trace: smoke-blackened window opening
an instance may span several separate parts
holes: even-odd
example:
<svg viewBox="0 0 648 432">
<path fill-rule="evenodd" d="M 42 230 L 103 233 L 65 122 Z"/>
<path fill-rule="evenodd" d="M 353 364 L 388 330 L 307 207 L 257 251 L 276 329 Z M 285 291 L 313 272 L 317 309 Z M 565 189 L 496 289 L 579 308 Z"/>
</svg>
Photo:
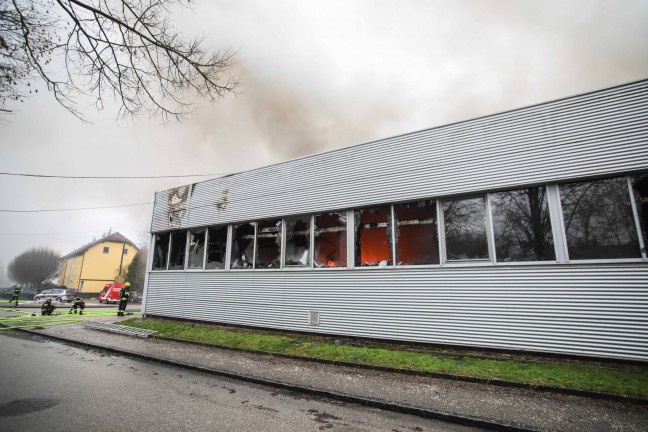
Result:
<svg viewBox="0 0 648 432">
<path fill-rule="evenodd" d="M 253 268 L 254 244 L 256 225 L 255 223 L 246 223 L 242 224 L 233 224 L 232 229 L 233 233 L 232 237 L 231 252 L 231 260 L 230 269 L 249 269 Z"/>
<path fill-rule="evenodd" d="M 559 186 L 568 251 L 570 260 L 590 259 L 640 258 L 641 255 L 634 216 L 632 209 L 626 177 L 565 184 Z"/>
<path fill-rule="evenodd" d="M 439 264 L 439 254 L 436 207 L 436 202 L 432 200 L 394 205 L 396 254 L 396 265 L 416 265 Z"/>
<path fill-rule="evenodd" d="M 496 252 L 496 261 L 501 262 L 528 261 L 540 261 L 555 260 L 555 250 L 548 204 L 545 187 L 534 187 L 530 188 L 494 193 L 489 194 Z"/>
<path fill-rule="evenodd" d="M 369 208 L 355 211 L 356 231 L 356 237 L 355 266 L 370 266 L 385 267 L 391 265 L 393 261 L 392 256 L 392 224 L 391 206 L 383 206 L 385 207 Z"/>
<path fill-rule="evenodd" d="M 152 264 L 152 270 L 166 270 L 168 257 L 170 233 L 162 233 L 160 234 L 155 234 L 154 239 L 154 248 Z"/>
<path fill-rule="evenodd" d="M 207 255 L 205 267 L 207 269 L 225 269 L 225 264 L 227 245 L 227 226 L 218 226 L 208 228 L 207 243 L 208 241 L 207 250 Z"/>
<path fill-rule="evenodd" d="M 642 240 L 644 249 L 643 251 L 644 257 L 646 254 L 646 248 L 648 248 L 648 174 L 640 174 L 642 175 L 637 175 L 630 178 L 634 195 L 635 205 L 639 221 L 639 225 L 643 234 Z"/>
<path fill-rule="evenodd" d="M 254 268 L 262 269 L 271 268 L 280 268 L 281 250 L 281 237 L 282 221 L 280 220 L 273 220 L 261 221 L 257 223 L 256 248 L 256 258 Z"/>
<path fill-rule="evenodd" d="M 202 269 L 203 267 L 205 251 L 205 241 L 206 231 L 204 229 L 197 231 L 190 231 L 189 245 L 188 258 L 188 263 L 187 265 L 189 269 Z"/>
<path fill-rule="evenodd" d="M 285 220 L 286 241 L 285 250 L 285 259 L 284 264 L 287 266 L 306 266 L 310 267 L 311 263 L 311 216 L 299 218 L 289 219 Z"/>
<path fill-rule="evenodd" d="M 347 267 L 347 219 L 346 212 L 330 212 L 328 213 L 322 213 L 314 216 L 314 267 L 326 268 Z"/>
<path fill-rule="evenodd" d="M 169 261 L 169 270 L 183 270 L 185 265 L 185 258 L 187 242 L 187 231 L 178 231 L 171 233 L 171 243 Z"/>
<path fill-rule="evenodd" d="M 475 198 L 461 199 L 443 202 L 443 212 L 445 241 L 446 259 L 450 261 L 455 260 L 466 260 L 489 259 L 489 253 L 486 223 L 486 213 L 484 196 Z"/>
</svg>

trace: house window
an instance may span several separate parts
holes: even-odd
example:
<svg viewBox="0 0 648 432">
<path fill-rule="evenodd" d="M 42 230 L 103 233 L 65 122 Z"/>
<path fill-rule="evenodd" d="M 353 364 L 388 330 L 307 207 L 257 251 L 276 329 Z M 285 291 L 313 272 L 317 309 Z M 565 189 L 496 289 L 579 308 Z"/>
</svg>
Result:
<svg viewBox="0 0 648 432">
<path fill-rule="evenodd" d="M 355 210 L 356 238 L 355 266 L 375 266 L 384 267 L 392 264 L 391 235 L 391 206 L 386 206 L 374 208 Z"/>
<path fill-rule="evenodd" d="M 233 232 L 233 236 L 231 246 L 231 260 L 230 269 L 245 269 L 253 267 L 254 247 L 254 242 L 256 227 L 256 223 L 252 222 L 253 223 L 236 224 L 232 226 Z"/>
<path fill-rule="evenodd" d="M 204 267 L 203 266 L 205 250 L 205 229 L 197 231 L 190 231 L 189 246 L 188 268 L 196 269 Z"/>
<path fill-rule="evenodd" d="M 123 255 L 127 255 L 128 253 L 128 249 L 124 248 L 123 251 Z"/>
<path fill-rule="evenodd" d="M 103 247 L 103 252 L 104 254 L 108 254 L 109 252 L 109 247 Z"/>
<path fill-rule="evenodd" d="M 305 217 L 285 220 L 286 238 L 285 260 L 284 263 L 287 266 L 310 266 L 311 256 L 310 246 L 311 222 L 311 217 Z"/>
<path fill-rule="evenodd" d="M 314 267 L 347 267 L 347 219 L 346 212 L 332 212 L 315 215 L 314 220 Z"/>
<path fill-rule="evenodd" d="M 152 267 L 153 270 L 166 270 L 168 257 L 169 243 L 170 233 L 163 233 L 161 234 L 155 234 L 154 239 L 154 251 Z"/>
<path fill-rule="evenodd" d="M 535 187 L 531 188 L 489 194 L 491 207 L 496 251 L 496 258 L 498 262 L 520 261 L 536 261 L 555 260 L 555 252 L 545 187 Z"/>
<path fill-rule="evenodd" d="M 439 264 L 438 240 L 436 218 L 436 202 L 433 200 L 394 205 L 396 250 L 396 265 L 410 265 Z"/>
<path fill-rule="evenodd" d="M 169 270 L 183 270 L 185 263 L 186 246 L 187 238 L 187 231 L 179 231 L 171 233 L 171 242 L 169 260 Z"/>
<path fill-rule="evenodd" d="M 210 227 L 208 230 L 208 240 L 206 269 L 225 269 L 225 260 L 227 245 L 227 226 L 219 226 L 217 227 Z"/>
<path fill-rule="evenodd" d="M 569 255 L 571 260 L 586 259 L 639 258 L 641 253 L 638 241 L 637 232 L 628 189 L 627 179 L 624 177 L 559 185 L 563 217 Z"/>
<path fill-rule="evenodd" d="M 281 234 L 282 224 L 281 220 L 269 220 L 263 221 L 257 223 L 256 246 L 256 258 L 254 264 L 254 268 L 280 268 L 281 246 Z"/>
<path fill-rule="evenodd" d="M 446 259 L 449 261 L 483 259 L 489 259 L 488 244 L 486 226 L 485 202 L 483 197 L 444 201 L 442 206 L 444 223 L 445 243 Z"/>
</svg>

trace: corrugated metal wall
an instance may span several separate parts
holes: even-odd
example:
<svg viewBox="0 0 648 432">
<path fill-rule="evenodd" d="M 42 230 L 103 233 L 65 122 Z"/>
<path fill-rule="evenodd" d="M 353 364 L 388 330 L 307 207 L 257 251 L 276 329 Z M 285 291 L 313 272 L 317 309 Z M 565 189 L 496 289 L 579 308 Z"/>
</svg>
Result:
<svg viewBox="0 0 648 432">
<path fill-rule="evenodd" d="M 537 351 L 648 360 L 648 272 L 644 264 L 587 266 L 554 265 L 439 268 L 435 269 L 363 269 L 336 271 L 175 272 L 150 274 L 146 309 L 149 314 L 197 320 L 343 335 L 434 343 Z M 308 317 L 311 310 L 320 311 L 320 326 L 309 326 Z"/>
<path fill-rule="evenodd" d="M 648 262 L 608 263 L 596 264 L 486 265 L 391 269 L 360 269 L 288 271 L 229 271 L 149 272 L 145 312 L 155 315 L 246 325 L 364 337 L 643 360 L 648 362 Z M 343 149 L 193 185 L 184 213 L 174 220 L 175 227 L 195 227 L 428 198 L 433 198 L 535 184 L 648 170 L 648 79 L 615 88 Z M 168 192 L 157 193 L 152 224 L 153 232 L 170 230 Z M 320 326 L 308 325 L 309 310 L 321 312 Z"/>
<path fill-rule="evenodd" d="M 194 184 L 188 204 L 188 209 L 180 227 L 190 227 L 357 207 L 367 205 L 430 198 L 533 184 L 646 169 L 648 165 L 648 79 L 636 83 L 562 100 L 320 154 L 227 177 Z M 159 192 L 156 197 L 151 231 L 170 230 L 168 213 L 167 192 Z M 227 196 L 227 205 L 219 210 L 225 192 Z"/>
</svg>

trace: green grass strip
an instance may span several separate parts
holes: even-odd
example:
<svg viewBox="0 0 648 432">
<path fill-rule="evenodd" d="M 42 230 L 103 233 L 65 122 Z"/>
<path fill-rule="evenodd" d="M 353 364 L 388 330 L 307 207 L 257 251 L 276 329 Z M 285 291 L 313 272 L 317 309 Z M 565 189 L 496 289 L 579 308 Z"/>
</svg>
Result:
<svg viewBox="0 0 648 432">
<path fill-rule="evenodd" d="M 356 346 L 345 343 L 337 343 L 332 339 L 314 336 L 288 335 L 277 332 L 244 330 L 158 319 L 130 319 L 119 324 L 158 331 L 159 336 L 196 342 L 223 347 L 289 355 L 301 357 L 427 372 L 441 373 L 459 376 L 511 381 L 538 386 L 543 385 L 637 397 L 648 398 L 648 368 L 620 363 L 608 363 L 525 356 L 502 355 L 492 354 L 482 356 L 466 355 L 465 351 L 455 350 L 450 354 L 445 350 L 438 349 L 414 350 L 385 347 L 380 344 L 373 346 Z"/>
</svg>

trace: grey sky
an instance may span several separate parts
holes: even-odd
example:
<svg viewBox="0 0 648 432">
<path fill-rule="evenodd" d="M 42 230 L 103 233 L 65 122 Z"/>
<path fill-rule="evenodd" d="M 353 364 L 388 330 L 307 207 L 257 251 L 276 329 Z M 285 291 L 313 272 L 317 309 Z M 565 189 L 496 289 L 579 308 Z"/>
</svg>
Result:
<svg viewBox="0 0 648 432">
<path fill-rule="evenodd" d="M 94 125 L 84 125 L 57 105 L 42 87 L 39 95 L 17 106 L 18 111 L 0 126 L 0 171 L 66 175 L 169 175 L 237 172 L 305 155 L 563 97 L 648 77 L 648 1 L 427 1 L 261 1 L 202 1 L 194 9 L 176 15 L 177 26 L 188 36 L 202 33 L 214 49 L 237 49 L 237 69 L 245 93 L 211 106 L 202 104 L 188 122 L 164 126 L 146 117 L 118 123 L 112 111 L 87 112 Z M 0 213 L 0 260 L 5 266 L 14 256 L 33 246 L 47 246 L 66 254 L 111 228 L 137 242 L 150 225 L 151 205 L 111 209 L 53 213 Z M 0 176 L 0 209 L 38 209 L 104 206 L 152 202 L 154 192 L 201 179 L 135 180 L 52 180 Z"/>
</svg>

